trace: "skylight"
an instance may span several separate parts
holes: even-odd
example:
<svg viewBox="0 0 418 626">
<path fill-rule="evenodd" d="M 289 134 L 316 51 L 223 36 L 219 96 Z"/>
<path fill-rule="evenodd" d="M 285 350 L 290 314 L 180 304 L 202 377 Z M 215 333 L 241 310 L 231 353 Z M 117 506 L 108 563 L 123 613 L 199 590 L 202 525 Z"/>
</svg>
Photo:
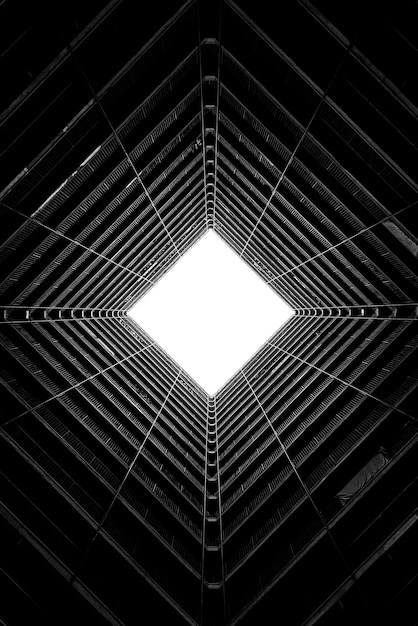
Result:
<svg viewBox="0 0 418 626">
<path fill-rule="evenodd" d="M 294 312 L 213 231 L 209 231 L 180 260 L 128 313 L 209 395 L 214 395 L 266 341 L 281 326 L 289 319 Z"/>
</svg>

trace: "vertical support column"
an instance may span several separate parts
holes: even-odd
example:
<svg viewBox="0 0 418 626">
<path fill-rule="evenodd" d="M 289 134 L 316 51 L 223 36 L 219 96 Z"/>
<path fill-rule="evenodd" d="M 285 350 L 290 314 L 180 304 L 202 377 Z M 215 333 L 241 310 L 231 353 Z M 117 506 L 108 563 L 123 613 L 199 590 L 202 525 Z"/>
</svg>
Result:
<svg viewBox="0 0 418 626">
<path fill-rule="evenodd" d="M 220 84 L 220 50 L 221 0 L 214 2 L 210 0 L 199 0 L 199 30 L 200 76 L 202 101 L 201 105 L 202 125 L 202 143 L 204 155 L 204 174 L 206 205 L 206 216 L 207 228 L 214 228 L 214 224 L 216 197 L 216 167 L 218 143 L 219 108 Z"/>
<path fill-rule="evenodd" d="M 205 609 L 204 600 L 207 594 L 206 590 L 207 586 L 205 578 L 207 565 L 206 555 L 207 551 L 206 527 L 208 492 L 207 483 L 208 485 L 208 448 L 209 426 L 209 398 L 208 396 L 206 411 L 206 423 L 205 446 L 204 480 L 203 505 L 202 528 L 202 546 L 201 569 L 201 588 L 200 611 L 200 617 L 199 624 L 202 626 L 204 622 Z"/>
<path fill-rule="evenodd" d="M 88 309 L 65 307 L 53 307 L 35 306 L 31 307 L 17 306 L 9 305 L 11 306 L 0 306 L 0 323 L 45 322 L 61 320 L 72 320 L 98 318 L 123 317 L 127 316 L 127 311 L 118 309 Z"/>
<path fill-rule="evenodd" d="M 201 622 L 202 626 L 222 626 L 225 622 L 224 570 L 223 563 L 222 522 L 220 491 L 219 461 L 217 424 L 215 398 L 208 398 L 207 420 L 206 480 L 204 535 L 203 575 L 202 598 L 202 613 Z"/>
</svg>

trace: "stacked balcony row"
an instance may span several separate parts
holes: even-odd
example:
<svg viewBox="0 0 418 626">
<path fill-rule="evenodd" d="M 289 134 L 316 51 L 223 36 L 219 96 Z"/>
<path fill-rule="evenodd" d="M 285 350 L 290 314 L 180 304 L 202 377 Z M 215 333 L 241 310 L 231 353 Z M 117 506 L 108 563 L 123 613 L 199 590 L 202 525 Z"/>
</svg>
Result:
<svg viewBox="0 0 418 626">
<path fill-rule="evenodd" d="M 370 471 L 364 489 L 350 494 L 349 500 L 367 496 L 374 483 L 385 484 L 391 467 L 401 467 L 409 446 L 413 448 L 418 428 L 412 405 L 416 401 L 418 372 L 416 368 L 417 331 L 415 321 L 393 320 L 366 320 L 343 318 L 308 318 L 301 316 L 292 319 L 217 397 L 223 534 L 227 594 L 235 597 L 240 586 L 262 590 L 295 562 L 303 551 L 324 542 L 332 546 L 331 552 L 345 577 L 350 575 L 352 565 L 348 566 L 342 549 L 330 528 L 342 526 L 346 504 L 344 487 L 366 467 L 375 464 L 376 476 Z M 386 507 L 396 494 L 389 495 L 383 487 L 370 493 L 380 493 L 379 510 Z M 398 518 L 384 527 L 389 535 L 406 514 L 401 508 Z M 359 534 L 363 532 L 361 514 L 357 524 Z M 407 490 L 410 479 L 406 474 L 403 478 Z M 259 580 L 255 581 L 253 572 L 258 572 Z M 369 556 L 375 547 L 369 545 Z"/>
<path fill-rule="evenodd" d="M 143 578 L 162 588 L 170 601 L 187 608 L 183 587 L 175 581 L 189 580 L 188 587 L 197 589 L 190 600 L 190 614 L 201 609 L 197 600 L 201 584 L 202 529 L 206 415 L 206 398 L 188 378 L 126 318 L 97 320 L 93 318 L 71 322 L 4 326 L 1 338 L 3 350 L 2 375 L 4 398 L 11 410 L 5 416 L 1 437 L 3 459 L 10 459 L 4 466 L 3 482 L 7 487 L 3 503 L 14 522 L 38 540 L 42 535 L 46 551 L 82 580 L 88 568 L 97 543 L 101 543 L 118 559 L 127 559 Z M 70 543 L 73 536 L 84 536 L 82 549 Z M 170 574 L 165 575 L 159 566 L 152 565 L 164 560 Z M 55 493 L 50 505 L 45 502 L 45 492 Z"/>
</svg>

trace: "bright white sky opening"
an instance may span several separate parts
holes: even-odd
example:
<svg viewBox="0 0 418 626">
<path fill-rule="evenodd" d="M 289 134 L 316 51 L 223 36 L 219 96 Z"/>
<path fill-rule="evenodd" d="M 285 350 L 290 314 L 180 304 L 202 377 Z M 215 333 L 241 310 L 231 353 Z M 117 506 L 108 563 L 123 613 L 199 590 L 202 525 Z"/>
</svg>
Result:
<svg viewBox="0 0 418 626">
<path fill-rule="evenodd" d="M 214 395 L 239 369 L 289 318 L 294 313 L 257 274 L 247 266 L 229 246 L 211 230 L 178 261 L 174 266 L 128 313 L 209 395 Z"/>
</svg>

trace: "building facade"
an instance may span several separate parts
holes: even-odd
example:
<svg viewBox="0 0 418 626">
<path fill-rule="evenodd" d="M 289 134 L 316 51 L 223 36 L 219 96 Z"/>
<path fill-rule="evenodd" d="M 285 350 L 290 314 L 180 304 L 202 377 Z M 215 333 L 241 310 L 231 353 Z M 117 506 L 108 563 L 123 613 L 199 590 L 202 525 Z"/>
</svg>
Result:
<svg viewBox="0 0 418 626">
<path fill-rule="evenodd" d="M 127 0 L 24 7 L 5 1 L 0 7 L 3 85 L 1 127 L 0 369 L 1 585 L 0 621 L 8 626 L 27 624 L 186 624 L 208 626 L 279 624 L 286 626 L 374 624 L 417 625 L 418 393 L 417 148 L 418 126 L 416 4 L 411 2 L 390 10 L 383 6 L 289 0 L 280 5 L 280 20 L 269 3 L 192 0 L 142 8 Z M 128 310 L 209 229 L 213 229 L 294 309 L 295 314 L 213 398 L 209 396 L 129 318 Z"/>
</svg>

